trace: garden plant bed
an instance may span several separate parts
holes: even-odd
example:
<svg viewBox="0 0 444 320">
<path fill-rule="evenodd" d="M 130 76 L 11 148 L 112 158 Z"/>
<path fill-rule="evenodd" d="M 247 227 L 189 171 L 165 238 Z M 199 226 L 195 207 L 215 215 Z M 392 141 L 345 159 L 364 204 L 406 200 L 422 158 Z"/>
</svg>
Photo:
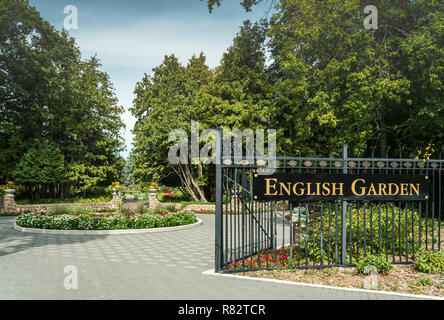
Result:
<svg viewBox="0 0 444 320">
<path fill-rule="evenodd" d="M 16 225 L 20 231 L 27 231 L 24 229 L 43 230 L 100 231 L 133 230 L 163 228 L 176 227 L 195 224 L 199 222 L 196 216 L 193 212 L 181 211 L 179 212 L 161 212 L 133 214 L 114 214 L 110 213 L 106 214 L 56 214 L 48 214 L 44 212 L 24 214 L 17 217 L 16 221 Z"/>
<path fill-rule="evenodd" d="M 365 284 L 369 276 L 358 273 L 356 268 L 351 268 L 333 267 L 335 268 L 315 269 L 303 269 L 271 270 L 273 271 L 265 270 L 237 273 L 237 275 L 259 278 L 273 279 L 331 286 L 353 288 L 366 289 Z M 444 274 L 428 274 L 416 271 L 412 265 L 394 265 L 392 270 L 387 275 L 377 274 L 377 289 L 374 290 L 410 294 L 416 294 L 432 296 L 444 297 Z"/>
</svg>

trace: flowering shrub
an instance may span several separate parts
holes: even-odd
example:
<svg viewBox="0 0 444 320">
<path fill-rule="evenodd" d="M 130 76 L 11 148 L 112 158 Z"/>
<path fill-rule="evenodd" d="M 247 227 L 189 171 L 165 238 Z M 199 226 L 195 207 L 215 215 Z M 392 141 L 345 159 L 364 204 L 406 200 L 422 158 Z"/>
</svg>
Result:
<svg viewBox="0 0 444 320">
<path fill-rule="evenodd" d="M 7 181 L 9 182 L 5 185 L 5 189 L 16 189 L 16 187 L 13 182 L 14 181 Z"/>
<path fill-rule="evenodd" d="M 16 189 L 18 188 L 14 185 L 13 181 L 7 181 L 9 182 L 4 185 L 0 185 L 0 195 L 2 195 L 3 194 L 5 189 Z"/>
<path fill-rule="evenodd" d="M 152 182 L 149 187 L 149 189 L 158 189 L 159 187 L 159 186 L 156 182 Z"/>
<path fill-rule="evenodd" d="M 197 218 L 193 212 L 182 211 L 175 213 L 169 213 L 142 215 L 134 215 L 130 214 L 124 215 L 89 215 L 85 214 L 73 215 L 48 215 L 44 212 L 24 214 L 16 218 L 16 223 L 19 226 L 29 228 L 64 230 L 107 230 L 130 229 L 142 229 L 149 228 L 168 227 L 191 224 L 197 222 Z"/>
<path fill-rule="evenodd" d="M 228 269 L 239 269 L 273 267 L 284 268 L 290 266 L 289 256 L 290 256 L 290 247 L 286 247 L 275 250 L 263 250 L 258 254 L 245 258 L 247 259 L 234 261 L 228 264 Z"/>
<path fill-rule="evenodd" d="M 166 198 L 173 198 L 173 196 L 174 196 L 172 191 L 169 189 L 164 189 L 162 193 L 162 197 L 165 199 Z"/>
<path fill-rule="evenodd" d="M 389 208 L 385 206 L 367 206 L 365 212 L 362 207 L 357 210 L 354 206 L 346 219 L 347 243 L 346 262 L 356 265 L 365 255 L 376 254 L 384 256 L 405 256 L 407 250 L 410 254 L 418 252 L 420 247 L 425 245 L 427 237 L 423 236 L 427 230 L 429 238 L 432 231 L 439 232 L 439 226 L 433 226 L 433 221 L 422 218 L 417 210 L 412 211 L 403 209 L 397 207 Z M 342 245 L 341 238 L 341 228 L 342 220 L 341 213 L 329 210 L 328 205 L 322 216 L 310 219 L 305 218 L 302 210 L 293 216 L 293 221 L 300 230 L 296 235 L 292 255 L 292 261 L 295 266 L 299 263 L 305 265 L 314 263 L 340 261 L 341 257 L 340 249 Z M 238 269 L 242 265 L 247 268 L 267 267 L 267 263 L 275 263 L 278 268 L 287 267 L 290 260 L 290 247 L 288 246 L 283 249 L 278 249 L 276 256 L 274 251 L 263 251 L 258 255 L 248 256 L 243 261 L 229 261 L 228 269 Z M 349 243 L 353 244 L 351 252 Z M 423 259 L 418 259 L 418 261 L 426 261 Z"/>
<path fill-rule="evenodd" d="M 115 181 L 117 182 L 112 182 L 112 183 L 109 187 L 110 190 L 122 190 L 125 188 L 119 183 L 121 182 Z"/>
</svg>

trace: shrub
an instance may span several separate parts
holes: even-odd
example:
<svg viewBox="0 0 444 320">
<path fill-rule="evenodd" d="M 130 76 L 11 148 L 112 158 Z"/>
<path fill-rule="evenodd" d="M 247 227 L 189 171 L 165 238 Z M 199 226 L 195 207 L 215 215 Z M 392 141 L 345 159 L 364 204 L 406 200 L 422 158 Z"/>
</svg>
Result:
<svg viewBox="0 0 444 320">
<path fill-rule="evenodd" d="M 444 251 L 439 251 L 434 252 L 429 250 L 425 250 L 424 248 L 420 248 L 417 252 L 415 256 L 414 266 L 415 270 L 426 273 L 437 273 L 444 272 Z"/>
<path fill-rule="evenodd" d="M 430 238 L 431 232 L 438 232 L 438 224 L 422 216 L 417 208 L 400 208 L 396 206 L 378 205 L 368 203 L 365 208 L 354 205 L 348 210 L 346 220 L 347 242 L 346 263 L 357 264 L 360 258 L 370 254 L 387 257 L 398 256 L 404 257 L 408 253 L 409 257 L 421 247 L 425 245 L 425 241 Z M 293 210 L 293 221 L 299 232 L 296 232 L 291 253 L 293 263 L 299 265 L 317 263 L 340 263 L 342 241 L 341 237 L 342 223 L 341 210 L 332 203 L 326 203 L 320 216 L 307 215 L 303 205 L 296 206 L 302 210 Z M 285 250 L 282 251 L 283 257 L 278 259 L 276 263 L 278 267 L 284 267 L 288 265 L 285 259 L 290 260 L 290 246 L 285 246 Z M 264 257 L 274 262 L 276 257 L 265 254 L 259 254 L 260 258 Z M 243 262 L 239 261 L 233 261 L 232 267 L 236 268 Z M 267 266 L 259 258 L 258 266 L 262 267 Z M 246 260 L 252 258 L 247 256 Z M 253 254 L 253 258 L 258 256 Z"/>
<path fill-rule="evenodd" d="M 147 208 L 143 203 L 138 205 L 135 211 L 135 213 L 140 214 L 150 213 L 149 212 L 149 208 Z"/>
<path fill-rule="evenodd" d="M 16 224 L 22 227 L 43 229 L 66 230 L 106 230 L 129 229 L 139 229 L 163 227 L 168 227 L 191 224 L 197 222 L 197 218 L 193 212 L 187 212 L 184 211 L 175 213 L 169 212 L 164 215 L 157 214 L 143 215 L 129 215 L 125 216 L 117 215 L 86 215 L 86 214 L 74 216 L 75 215 L 48 215 L 43 212 L 26 214 L 17 217 Z"/>
<path fill-rule="evenodd" d="M 366 206 L 365 214 L 362 205 L 358 210 L 354 205 L 352 211 L 347 213 L 346 226 L 348 242 L 353 244 L 351 257 L 348 243 L 347 248 L 347 261 L 353 264 L 358 263 L 358 258 L 368 254 L 404 256 L 408 249 L 409 253 L 414 252 L 425 243 L 424 231 L 428 228 L 429 235 L 432 229 L 432 220 L 421 218 L 418 210 L 407 210 L 396 207 L 392 208 L 385 206 Z M 340 236 L 342 220 L 340 209 L 337 213 L 334 207 L 329 204 L 324 206 L 324 212 L 322 217 L 311 218 L 304 222 L 304 216 L 302 210 L 300 216 L 301 220 L 300 227 L 302 232 L 296 241 L 302 249 L 307 247 L 308 250 L 297 250 L 296 259 L 308 259 L 320 262 L 322 256 L 325 260 L 329 257 L 331 261 L 340 260 L 340 253 L 336 255 L 336 247 L 340 248 L 342 244 Z M 299 224 L 299 214 L 295 213 L 292 218 Z M 407 244 L 404 231 L 407 230 Z M 324 245 L 321 256 L 321 243 Z M 437 228 L 435 223 L 435 233 Z M 400 234 L 399 230 L 404 230 Z M 422 238 L 419 237 L 422 232 Z"/>
<path fill-rule="evenodd" d="M 176 205 L 174 204 L 169 204 L 165 206 L 165 209 L 169 211 L 175 212 L 177 211 L 176 209 Z"/>
<path fill-rule="evenodd" d="M 107 196 L 102 196 L 87 198 L 75 197 L 77 198 L 71 198 L 49 199 L 42 199 L 34 201 L 35 200 L 25 199 L 20 199 L 16 200 L 16 203 L 20 205 L 42 204 L 56 204 L 60 203 L 61 205 L 64 203 L 93 203 L 98 202 L 96 203 L 108 202 L 112 199 L 112 195 L 105 195 Z"/>
<path fill-rule="evenodd" d="M 58 205 L 53 208 L 46 214 L 50 215 L 54 215 L 73 214 L 74 212 L 73 208 L 72 208 L 68 206 L 62 205 Z"/>
<path fill-rule="evenodd" d="M 384 257 L 382 256 L 373 255 L 369 255 L 365 257 L 360 259 L 357 264 L 357 268 L 358 272 L 359 273 L 363 274 L 364 273 L 367 266 L 374 266 L 378 272 L 379 273 L 385 274 L 389 273 L 393 266 L 390 262 L 386 261 Z"/>
<path fill-rule="evenodd" d="M 85 214 L 90 214 L 96 212 L 92 209 L 88 209 L 81 206 L 73 206 L 61 205 L 57 205 L 48 212 L 47 215 L 55 215 L 53 216 L 62 215 L 71 215 L 78 214 L 76 215 Z"/>
</svg>

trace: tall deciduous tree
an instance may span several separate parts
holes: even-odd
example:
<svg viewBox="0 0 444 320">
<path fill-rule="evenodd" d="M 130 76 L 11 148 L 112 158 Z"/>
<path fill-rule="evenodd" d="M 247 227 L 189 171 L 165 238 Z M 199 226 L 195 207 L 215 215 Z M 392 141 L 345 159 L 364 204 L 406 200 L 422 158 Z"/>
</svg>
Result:
<svg viewBox="0 0 444 320">
<path fill-rule="evenodd" d="M 393 1 L 376 1 L 372 3 L 378 8 L 378 30 L 368 30 L 364 28 L 364 9 L 368 2 L 349 0 L 281 0 L 277 12 L 272 18 L 270 31 L 274 78 L 279 93 L 277 103 L 276 123 L 282 123 L 281 136 L 286 138 L 290 150 L 298 150 L 302 144 L 309 150 L 315 149 L 328 153 L 330 149 L 339 149 L 342 142 L 349 142 L 355 151 L 368 152 L 375 145 L 384 154 L 388 146 L 399 150 L 403 146 L 411 150 L 417 146 L 430 142 L 442 145 L 444 106 L 443 84 L 444 56 L 444 34 L 444 1 L 411 1 L 407 0 Z"/>
<path fill-rule="evenodd" d="M 213 167 L 205 165 L 200 161 L 187 164 L 171 165 L 168 161 L 168 152 L 173 143 L 167 140 L 169 133 L 175 129 L 183 129 L 191 136 L 191 121 L 199 121 L 199 130 L 215 128 L 219 125 L 229 129 L 263 128 L 269 125 L 271 88 L 265 70 L 265 54 L 264 45 L 266 26 L 264 22 L 253 24 L 246 21 L 230 47 L 224 55 L 220 66 L 213 71 L 205 63 L 205 55 L 193 56 L 186 67 L 182 66 L 174 56 L 165 57 L 163 64 L 153 70 L 153 76 L 145 75 L 144 79 L 136 85 L 133 113 L 138 120 L 134 129 L 135 137 L 134 159 L 136 180 L 147 182 L 151 179 L 165 181 L 173 176 L 177 178 L 193 199 L 205 201 L 214 197 L 213 185 L 214 175 Z M 199 146 L 201 147 L 209 141 L 200 141 Z"/>
<path fill-rule="evenodd" d="M 0 154 L 0 179 L 14 178 L 13 171 L 15 166 L 26 152 L 37 145 L 47 143 L 57 145 L 64 156 L 65 165 L 69 179 L 65 184 L 67 190 L 71 184 L 76 191 L 84 193 L 92 186 L 104 185 L 119 177 L 123 162 L 119 154 L 123 146 L 119 133 L 123 126 L 120 116 L 123 112 L 123 108 L 118 106 L 113 87 L 107 74 L 99 70 L 100 66 L 98 59 L 94 57 L 86 61 L 81 59 L 80 52 L 73 39 L 65 32 L 60 32 L 40 17 L 39 13 L 24 0 L 0 0 L 0 146 L 3 151 Z"/>
<path fill-rule="evenodd" d="M 132 110 L 134 116 L 138 119 L 134 128 L 135 140 L 134 150 L 135 174 L 137 180 L 146 182 L 151 179 L 161 181 L 174 173 L 194 200 L 206 201 L 206 196 L 201 182 L 204 181 L 202 164 L 180 164 L 173 167 L 168 161 L 168 152 L 173 143 L 168 141 L 169 133 L 176 129 L 182 129 L 190 132 L 191 121 L 195 119 L 196 109 L 193 103 L 201 87 L 207 84 L 213 74 L 205 64 L 205 56 L 201 55 L 190 59 L 187 67 L 182 66 L 174 55 L 166 57 L 161 65 L 153 69 L 153 76 L 146 75 L 137 85 L 135 90 L 136 96 Z"/>
</svg>

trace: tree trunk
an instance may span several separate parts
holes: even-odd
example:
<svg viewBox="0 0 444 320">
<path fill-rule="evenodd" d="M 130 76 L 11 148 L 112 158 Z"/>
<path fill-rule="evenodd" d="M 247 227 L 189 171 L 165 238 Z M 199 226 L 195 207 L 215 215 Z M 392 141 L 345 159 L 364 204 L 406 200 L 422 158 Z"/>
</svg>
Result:
<svg viewBox="0 0 444 320">
<path fill-rule="evenodd" d="M 196 182 L 193 176 L 192 175 L 189 165 L 185 165 L 185 171 L 187 175 L 188 175 L 192 185 L 199 195 L 200 196 L 200 200 L 198 201 L 202 201 L 207 202 L 205 195 L 203 191 L 199 185 Z"/>
<path fill-rule="evenodd" d="M 198 201 L 198 199 L 192 188 L 187 175 L 186 175 L 184 170 L 181 164 L 178 166 L 179 170 L 175 170 L 177 169 L 173 166 L 173 169 L 178 175 L 184 188 L 186 188 L 189 194 L 190 194 L 194 201 Z"/>
</svg>

